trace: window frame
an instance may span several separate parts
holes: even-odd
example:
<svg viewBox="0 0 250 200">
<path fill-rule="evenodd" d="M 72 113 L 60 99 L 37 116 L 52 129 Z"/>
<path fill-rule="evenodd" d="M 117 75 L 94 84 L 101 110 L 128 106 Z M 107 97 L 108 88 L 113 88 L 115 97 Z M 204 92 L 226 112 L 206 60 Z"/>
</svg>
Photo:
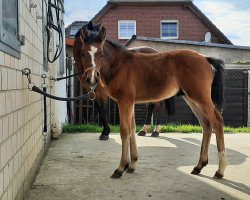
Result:
<svg viewBox="0 0 250 200">
<path fill-rule="evenodd" d="M 2 51 L 11 55 L 19 59 L 21 58 L 21 42 L 19 41 L 20 25 L 20 3 L 22 3 L 18 0 L 17 1 L 17 36 L 16 38 L 11 36 L 9 37 L 5 40 L 2 37 L 2 36 L 5 31 L 3 28 L 3 20 L 0 20 L 0 51 Z M 2 6 L 3 0 L 0 0 L 0 19 L 2 19 Z"/>
<path fill-rule="evenodd" d="M 161 20 L 160 23 L 160 35 L 161 39 L 179 39 L 179 21 L 177 20 Z M 177 36 L 173 37 L 163 37 L 162 34 L 162 24 L 165 23 L 176 23 L 177 27 L 176 33 L 177 31 Z"/>
<path fill-rule="evenodd" d="M 118 20 L 118 39 L 129 39 L 134 35 L 136 35 L 136 20 Z M 120 34 L 120 24 L 126 22 L 131 23 L 131 21 L 134 25 L 134 34 L 130 37 L 121 37 Z"/>
</svg>

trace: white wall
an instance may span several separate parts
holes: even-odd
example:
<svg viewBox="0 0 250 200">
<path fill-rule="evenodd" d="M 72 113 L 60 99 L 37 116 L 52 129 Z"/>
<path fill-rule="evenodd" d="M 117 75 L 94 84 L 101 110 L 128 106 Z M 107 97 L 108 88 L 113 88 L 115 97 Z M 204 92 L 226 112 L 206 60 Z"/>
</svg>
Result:
<svg viewBox="0 0 250 200">
<path fill-rule="evenodd" d="M 41 74 L 45 73 L 48 76 L 52 76 L 57 77 L 58 61 L 54 64 L 50 65 L 50 70 L 44 72 L 43 63 L 43 42 L 43 37 L 42 20 L 36 21 L 36 16 L 42 14 L 42 0 L 31 0 L 38 6 L 30 11 L 29 0 L 19 0 L 20 12 L 19 20 L 20 34 L 25 35 L 25 45 L 21 47 L 21 58 L 14 57 L 0 50 L 0 200 L 23 199 L 25 192 L 30 184 L 42 157 L 45 149 L 44 144 L 44 139 L 42 134 L 43 130 L 43 97 L 39 94 L 29 91 L 27 87 L 27 80 L 25 76 L 22 76 L 22 69 L 28 67 L 32 70 L 31 79 L 37 86 L 41 87 L 42 83 Z M 48 119 L 48 143 L 50 136 L 52 123 L 56 123 L 59 128 L 57 134 L 60 134 L 61 126 L 65 122 L 66 112 L 66 102 L 57 102 L 47 99 L 47 105 L 48 111 L 47 115 Z M 65 85 L 65 81 L 56 84 L 52 81 L 47 81 L 49 87 L 49 91 L 55 91 L 54 95 L 62 96 L 66 96 Z"/>
</svg>

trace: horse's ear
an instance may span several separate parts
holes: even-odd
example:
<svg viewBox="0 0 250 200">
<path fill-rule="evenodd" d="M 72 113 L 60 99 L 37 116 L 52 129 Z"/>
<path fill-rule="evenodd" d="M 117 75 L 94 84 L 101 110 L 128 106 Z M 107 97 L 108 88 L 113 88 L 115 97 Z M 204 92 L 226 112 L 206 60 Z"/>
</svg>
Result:
<svg viewBox="0 0 250 200">
<path fill-rule="evenodd" d="M 102 27 L 99 33 L 99 35 L 98 35 L 102 42 L 103 41 L 104 41 L 106 37 L 106 29 L 103 27 Z"/>
<path fill-rule="evenodd" d="M 87 38 L 88 34 L 88 30 L 85 28 L 84 27 L 81 31 L 80 36 L 82 40 L 86 40 L 84 39 Z"/>
<path fill-rule="evenodd" d="M 88 26 L 88 30 L 93 30 L 93 22 L 91 21 L 89 21 L 87 28 Z"/>
</svg>

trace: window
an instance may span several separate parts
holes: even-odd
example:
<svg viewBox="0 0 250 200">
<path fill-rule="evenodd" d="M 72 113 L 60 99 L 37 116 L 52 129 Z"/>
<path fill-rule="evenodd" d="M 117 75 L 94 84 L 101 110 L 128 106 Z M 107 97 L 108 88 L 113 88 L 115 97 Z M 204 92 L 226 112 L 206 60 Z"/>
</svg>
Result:
<svg viewBox="0 0 250 200">
<path fill-rule="evenodd" d="M 129 21 L 122 20 L 118 21 L 118 39 L 129 39 L 134 35 L 136 35 L 136 21 Z"/>
<path fill-rule="evenodd" d="M 71 28 L 70 31 L 70 36 L 75 36 L 76 32 L 77 34 L 78 29 L 76 28 Z"/>
<path fill-rule="evenodd" d="M 18 24 L 18 4 L 19 0 L 0 0 L 0 50 L 9 53 L 14 56 L 19 57 L 18 55 L 20 51 L 20 43 L 18 40 L 19 35 Z"/>
<path fill-rule="evenodd" d="M 164 39 L 178 39 L 179 35 L 179 28 L 178 21 L 161 21 L 161 38 Z"/>
</svg>

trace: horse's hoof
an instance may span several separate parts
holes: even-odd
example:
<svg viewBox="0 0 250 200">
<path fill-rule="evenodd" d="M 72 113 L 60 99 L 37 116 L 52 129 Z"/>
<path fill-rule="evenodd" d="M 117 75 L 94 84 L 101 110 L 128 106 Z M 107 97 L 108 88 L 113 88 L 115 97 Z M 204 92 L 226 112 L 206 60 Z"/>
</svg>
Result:
<svg viewBox="0 0 250 200">
<path fill-rule="evenodd" d="M 109 139 L 109 135 L 100 135 L 99 140 L 108 140 Z"/>
<path fill-rule="evenodd" d="M 146 132 L 144 131 L 140 131 L 138 134 L 138 136 L 145 136 L 146 134 Z"/>
<path fill-rule="evenodd" d="M 223 177 L 222 173 L 221 175 L 217 170 L 213 178 L 216 179 L 222 179 Z"/>
<path fill-rule="evenodd" d="M 151 137 L 159 137 L 159 132 L 155 131 L 151 134 Z"/>
<path fill-rule="evenodd" d="M 129 168 L 125 171 L 128 173 L 132 173 L 136 170 L 133 168 Z"/>
<path fill-rule="evenodd" d="M 112 178 L 116 179 L 121 177 L 122 176 L 122 172 L 120 170 L 116 169 L 110 178 Z"/>
<path fill-rule="evenodd" d="M 197 167 L 194 167 L 193 172 L 192 170 L 191 174 L 196 175 L 198 175 L 201 171 L 201 169 Z"/>
<path fill-rule="evenodd" d="M 110 131 L 110 128 L 104 128 L 101 135 L 109 135 Z"/>
</svg>

